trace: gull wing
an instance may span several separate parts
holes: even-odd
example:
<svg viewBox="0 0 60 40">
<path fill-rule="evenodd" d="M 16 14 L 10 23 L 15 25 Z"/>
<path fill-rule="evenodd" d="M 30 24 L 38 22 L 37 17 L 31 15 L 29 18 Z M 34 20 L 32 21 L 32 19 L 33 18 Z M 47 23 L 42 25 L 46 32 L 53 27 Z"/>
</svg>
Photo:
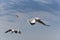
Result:
<svg viewBox="0 0 60 40">
<path fill-rule="evenodd" d="M 35 21 L 37 21 L 37 22 L 42 24 L 46 26 L 51 26 L 44 23 L 44 22 L 39 19 Z"/>
<path fill-rule="evenodd" d="M 7 33 L 13 30 L 10 29 L 5 32 L 6 33 Z"/>
</svg>

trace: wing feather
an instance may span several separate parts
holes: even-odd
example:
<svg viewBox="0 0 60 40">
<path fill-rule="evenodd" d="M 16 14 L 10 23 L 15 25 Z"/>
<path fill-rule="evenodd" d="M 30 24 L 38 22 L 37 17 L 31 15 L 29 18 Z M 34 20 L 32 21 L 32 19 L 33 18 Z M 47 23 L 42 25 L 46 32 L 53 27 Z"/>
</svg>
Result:
<svg viewBox="0 0 60 40">
<path fill-rule="evenodd" d="M 5 32 L 6 33 L 7 33 L 13 30 L 10 29 Z"/>
</svg>

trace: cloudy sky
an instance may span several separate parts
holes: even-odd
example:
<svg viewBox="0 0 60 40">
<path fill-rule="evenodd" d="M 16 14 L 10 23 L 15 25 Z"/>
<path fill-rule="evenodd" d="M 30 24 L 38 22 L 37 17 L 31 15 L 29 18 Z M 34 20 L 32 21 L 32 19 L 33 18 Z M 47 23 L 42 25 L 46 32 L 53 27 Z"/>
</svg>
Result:
<svg viewBox="0 0 60 40">
<path fill-rule="evenodd" d="M 60 40 L 60 0 L 0 0 L 0 40 Z M 47 24 L 52 25 L 50 27 L 44 26 L 38 23 L 36 25 L 32 26 L 26 21 L 29 19 L 34 17 L 38 17 L 42 20 Z M 6 29 L 7 30 L 11 28 L 18 30 L 21 30 L 22 34 L 14 34 L 16 33 L 11 34 L 10 32 L 6 34 L 5 33 Z M 16 15 L 20 16 L 17 18 Z"/>
</svg>

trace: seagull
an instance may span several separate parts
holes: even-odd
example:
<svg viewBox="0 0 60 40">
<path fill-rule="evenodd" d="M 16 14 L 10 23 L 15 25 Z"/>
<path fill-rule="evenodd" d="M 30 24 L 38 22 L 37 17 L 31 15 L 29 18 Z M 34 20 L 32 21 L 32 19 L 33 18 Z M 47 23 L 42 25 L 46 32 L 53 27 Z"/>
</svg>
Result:
<svg viewBox="0 0 60 40">
<path fill-rule="evenodd" d="M 13 32 L 21 34 L 21 31 L 12 29 L 7 30 L 5 33 L 12 32 L 13 34 Z"/>
<path fill-rule="evenodd" d="M 35 25 L 36 22 L 43 24 L 45 26 L 51 26 L 46 24 L 39 18 L 37 17 L 34 18 L 29 20 L 29 22 L 31 25 Z"/>
<path fill-rule="evenodd" d="M 20 16 L 16 15 L 17 18 Z"/>
</svg>

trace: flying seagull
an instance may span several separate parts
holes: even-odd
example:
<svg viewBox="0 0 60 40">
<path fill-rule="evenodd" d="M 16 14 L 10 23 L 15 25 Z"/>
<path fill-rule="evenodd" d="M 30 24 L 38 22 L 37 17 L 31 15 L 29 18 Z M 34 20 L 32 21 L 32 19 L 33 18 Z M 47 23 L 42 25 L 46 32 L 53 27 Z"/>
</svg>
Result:
<svg viewBox="0 0 60 40">
<path fill-rule="evenodd" d="M 17 18 L 20 16 L 16 15 Z"/>
<path fill-rule="evenodd" d="M 31 25 L 35 25 L 36 22 L 43 24 L 45 26 L 51 26 L 46 24 L 39 18 L 37 17 L 34 18 L 29 20 L 29 22 Z"/>
<path fill-rule="evenodd" d="M 7 30 L 5 33 L 12 32 L 13 34 L 13 32 L 21 34 L 21 31 L 12 29 Z"/>
</svg>

